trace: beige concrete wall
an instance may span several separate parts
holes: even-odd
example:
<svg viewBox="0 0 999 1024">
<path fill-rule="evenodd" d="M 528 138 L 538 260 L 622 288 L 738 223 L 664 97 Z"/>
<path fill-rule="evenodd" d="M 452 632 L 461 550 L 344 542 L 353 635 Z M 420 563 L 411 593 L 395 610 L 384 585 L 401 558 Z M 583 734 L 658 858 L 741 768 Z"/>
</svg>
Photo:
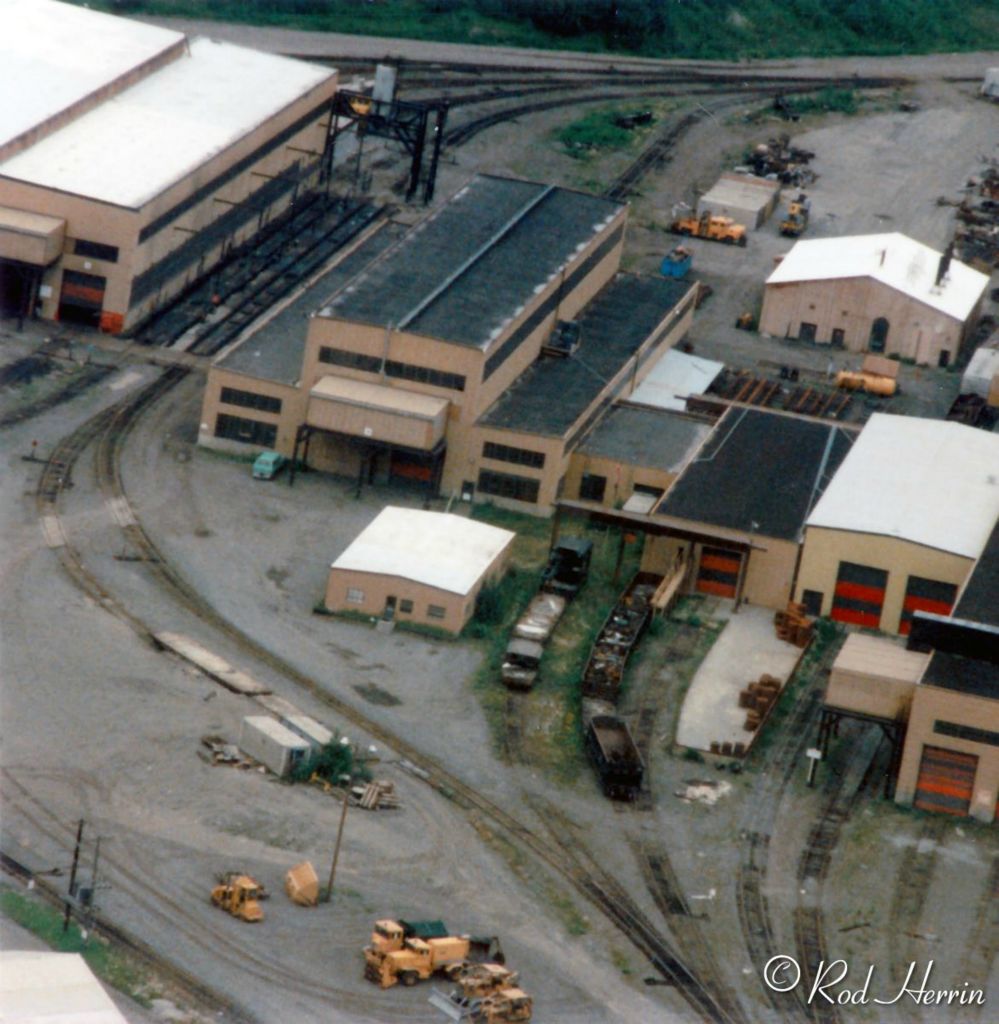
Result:
<svg viewBox="0 0 999 1024">
<path fill-rule="evenodd" d="M 831 343 L 833 329 L 843 329 L 845 349 L 858 352 L 868 350 L 871 327 L 875 319 L 884 316 L 890 323 L 884 352 L 913 360 L 920 364 L 937 365 L 942 351 L 948 352 L 951 364 L 955 360 L 964 336 L 964 324 L 896 290 L 871 279 L 857 278 L 766 285 L 759 329 L 761 334 L 783 337 L 798 337 L 801 323 L 817 324 L 816 342 Z"/>
<path fill-rule="evenodd" d="M 920 764 L 924 746 L 933 746 L 975 755 L 978 761 L 970 811 L 971 815 L 985 822 L 993 822 L 999 791 L 999 747 L 936 733 L 933 725 L 938 720 L 999 732 L 999 702 L 978 696 L 926 685 L 919 685 L 913 698 L 896 791 L 896 802 L 910 806 L 914 799 Z"/>
<path fill-rule="evenodd" d="M 290 458 L 293 452 L 296 428 L 304 419 L 307 395 L 295 387 L 257 379 L 213 366 L 209 371 L 203 396 L 198 443 L 205 447 L 242 454 L 250 454 L 261 449 L 260 445 L 244 444 L 238 441 L 214 437 L 219 412 L 278 426 L 275 450 Z M 221 393 L 224 386 L 281 399 L 282 405 L 281 412 L 276 414 L 221 402 Z"/>
<path fill-rule="evenodd" d="M 603 456 L 591 455 L 576 450 L 571 456 L 565 486 L 565 498 L 580 499 L 579 490 L 582 476 L 586 474 L 604 477 L 607 482 L 602 503 L 607 508 L 620 507 L 633 493 L 636 485 L 658 489 L 664 493 L 676 478 L 678 474 L 664 470 L 629 463 Z"/>
<path fill-rule="evenodd" d="M 397 598 L 395 617 L 397 621 L 415 623 L 434 627 L 458 635 L 474 613 L 476 599 L 482 587 L 488 581 L 499 578 L 505 570 L 509 554 L 509 547 L 496 557 L 467 595 L 460 595 L 394 576 L 330 568 L 325 595 L 325 606 L 332 611 L 351 611 L 375 617 L 383 616 L 389 594 Z M 444 609 L 444 617 L 432 618 L 428 611 L 431 604 Z M 348 591 L 352 589 L 361 592 L 361 601 L 348 601 Z M 401 602 L 405 600 L 413 601 L 412 612 L 402 612 Z"/>
<path fill-rule="evenodd" d="M 742 597 L 746 603 L 776 610 L 787 608 L 798 547 L 794 542 L 754 535 L 752 542 L 756 545 L 744 570 Z M 688 566 L 688 574 L 683 588 L 686 593 L 696 590 L 696 578 L 704 543 L 662 536 L 646 538 L 641 566 L 642 570 L 663 575 L 669 574 L 679 557 L 686 559 Z M 725 539 L 707 540 L 707 546 L 726 548 Z M 691 521 L 688 528 L 695 532 L 700 525 Z"/>
<path fill-rule="evenodd" d="M 825 699 L 827 705 L 890 720 L 905 721 L 908 716 L 916 684 L 910 680 L 894 680 L 873 677 L 862 672 L 838 669 L 834 667 L 830 674 Z"/>
<path fill-rule="evenodd" d="M 385 443 L 394 444 L 430 451 L 442 436 L 447 419 L 445 407 L 434 420 L 368 408 L 319 397 L 311 397 L 307 410 L 307 417 L 310 425 L 323 429 L 368 438 Z"/>
<path fill-rule="evenodd" d="M 823 595 L 821 615 L 829 616 L 840 562 L 845 561 L 880 569 L 888 572 L 885 597 L 880 624 L 881 631 L 897 634 L 909 575 L 962 586 L 974 565 L 973 560 L 895 538 L 820 528 L 807 527 L 799 572 L 795 590 L 795 600 L 801 601 L 804 590 L 815 590 Z"/>
<path fill-rule="evenodd" d="M 307 162 L 316 159 L 300 151 L 322 151 L 328 117 L 325 111 L 281 145 L 209 195 L 141 245 L 138 240 L 141 228 L 212 180 L 323 101 L 331 98 L 336 88 L 335 74 L 220 154 L 213 156 L 189 175 L 154 198 L 139 211 L 0 177 L 0 204 L 66 219 L 66 244 L 62 258 L 45 272 L 40 285 L 50 294 L 41 296 L 39 315 L 45 319 L 56 319 L 64 267 L 107 278 L 104 302 L 104 326 L 110 330 L 128 329 L 217 263 L 224 252 L 242 243 L 289 204 L 290 194 L 221 243 L 201 254 L 200 259 L 182 268 L 155 293 L 133 304 L 130 297 L 133 278 L 174 250 L 260 188 L 262 184 L 298 161 Z M 116 263 L 72 254 L 76 238 L 117 246 L 120 252 Z"/>
</svg>

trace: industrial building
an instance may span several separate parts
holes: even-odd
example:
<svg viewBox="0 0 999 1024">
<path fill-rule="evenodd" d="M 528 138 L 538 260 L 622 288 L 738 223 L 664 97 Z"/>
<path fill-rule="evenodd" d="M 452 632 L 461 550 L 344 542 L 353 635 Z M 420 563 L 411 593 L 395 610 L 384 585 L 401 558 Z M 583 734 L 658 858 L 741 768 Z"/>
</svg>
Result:
<svg viewBox="0 0 999 1024">
<path fill-rule="evenodd" d="M 548 514 L 564 488 L 572 454 L 617 401 L 626 399 L 690 326 L 697 284 L 619 273 L 627 210 L 619 203 L 573 191 L 515 179 L 477 175 L 441 207 L 373 261 L 313 314 L 301 339 L 262 331 L 219 355 L 208 373 L 198 442 L 207 446 L 244 451 L 271 447 L 312 468 L 344 474 L 363 482 L 416 483 L 430 493 L 486 501 L 537 514 Z"/>
<path fill-rule="evenodd" d="M 868 351 L 896 356 L 924 365 L 948 366 L 956 360 L 978 317 L 989 277 L 900 233 L 799 240 L 766 280 L 759 330 L 763 334 L 843 347 L 852 352 Z"/>
<path fill-rule="evenodd" d="M 140 323 L 258 231 L 317 180 L 326 143 L 337 74 L 328 69 L 109 15 L 54 0 L 1 0 L 0 91 L 11 99 L 0 113 L 0 311 L 9 315 L 67 321 L 117 333 Z"/>
<path fill-rule="evenodd" d="M 697 214 L 707 213 L 731 217 L 735 222 L 743 225 L 749 230 L 758 229 L 770 218 L 780 199 L 781 187 L 779 182 L 748 174 L 728 172 L 723 174 L 712 188 L 698 199 Z"/>
<path fill-rule="evenodd" d="M 894 785 L 896 802 L 922 810 L 995 821 L 999 798 L 999 605 L 999 525 L 995 527 L 951 615 L 915 611 L 908 649 L 886 638 L 854 633 L 848 637 L 833 666 L 824 702 L 820 744 L 826 743 L 835 720 L 846 717 L 874 723 L 885 731 L 893 745 L 889 784 Z"/>
<path fill-rule="evenodd" d="M 431 626 L 458 635 L 474 613 L 476 599 L 484 584 L 502 577 L 515 533 L 458 515 L 391 506 L 384 508 L 331 565 L 325 597 L 326 609 L 336 612 L 347 611 L 407 623 Z"/>
<path fill-rule="evenodd" d="M 999 515 L 999 436 L 961 424 L 920 418 L 876 414 L 871 417 L 807 519 L 795 596 L 811 614 L 828 616 L 837 621 L 898 634 L 907 634 L 913 614 L 920 610 L 949 615 L 960 590 L 982 552 Z"/>
<path fill-rule="evenodd" d="M 3 1019 L 11 1024 L 21 1024 L 59 1021 L 63 1024 L 129 1024 L 79 953 L 7 949 L 0 952 L 0 1006 L 3 1012 Z"/>
<path fill-rule="evenodd" d="M 768 411 L 730 407 L 650 517 L 661 529 L 661 535 L 647 537 L 642 569 L 668 576 L 677 563 L 687 566 L 686 589 L 779 609 L 789 601 L 806 517 L 849 451 L 853 437 L 839 425 Z"/>
</svg>

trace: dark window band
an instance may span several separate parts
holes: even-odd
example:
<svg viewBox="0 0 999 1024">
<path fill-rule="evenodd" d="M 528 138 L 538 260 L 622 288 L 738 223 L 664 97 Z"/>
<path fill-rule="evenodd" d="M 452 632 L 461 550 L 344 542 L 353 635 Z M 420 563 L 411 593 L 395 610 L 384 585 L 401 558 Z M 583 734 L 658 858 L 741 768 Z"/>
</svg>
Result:
<svg viewBox="0 0 999 1024">
<path fill-rule="evenodd" d="M 510 498 L 529 503 L 537 503 L 540 482 L 534 479 L 482 469 L 479 474 L 478 481 L 478 490 L 483 493 L 496 496 Z"/>
<path fill-rule="evenodd" d="M 277 426 L 252 420 L 221 413 L 216 418 L 215 437 L 228 439 L 269 448 L 273 448 L 276 440 Z"/>
<path fill-rule="evenodd" d="M 545 460 L 545 453 L 505 445 L 488 441 L 483 444 L 483 457 L 498 461 L 502 461 L 538 469 L 544 468 Z"/>
<path fill-rule="evenodd" d="M 275 397 L 228 387 L 222 387 L 220 399 L 223 403 L 277 414 L 281 412 L 282 400 Z"/>
</svg>

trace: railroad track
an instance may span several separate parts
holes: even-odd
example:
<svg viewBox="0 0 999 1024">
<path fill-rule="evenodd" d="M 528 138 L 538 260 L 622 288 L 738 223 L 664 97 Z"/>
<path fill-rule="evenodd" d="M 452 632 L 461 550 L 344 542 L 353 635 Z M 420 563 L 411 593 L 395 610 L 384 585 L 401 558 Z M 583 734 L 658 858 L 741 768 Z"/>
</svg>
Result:
<svg viewBox="0 0 999 1024">
<path fill-rule="evenodd" d="M 526 721 L 526 695 L 507 691 L 504 697 L 504 711 L 502 744 L 504 756 L 510 763 L 519 763 L 524 760 L 523 745 L 523 734 Z"/>
<path fill-rule="evenodd" d="M 146 569 L 180 606 L 192 613 L 204 624 L 230 639 L 250 658 L 269 667 L 328 706 L 333 712 L 424 771 L 427 782 L 470 815 L 477 815 L 524 848 L 598 907 L 634 946 L 649 957 L 654 967 L 693 1007 L 713 1021 L 728 1024 L 724 1015 L 664 939 L 634 907 L 624 890 L 606 875 L 567 861 L 563 846 L 546 841 L 516 818 L 449 771 L 438 761 L 360 712 L 356 707 L 326 690 L 318 681 L 274 654 L 221 615 L 172 568 L 130 510 L 120 475 L 119 452 L 138 415 L 172 389 L 187 373 L 175 367 L 137 393 L 86 422 L 57 447 L 52 465 L 44 468 L 36 496 L 37 508 L 50 533 L 57 530 L 63 541 L 55 546 L 59 559 L 72 580 L 109 612 L 131 627 L 141 638 L 155 645 L 155 627 L 130 612 L 97 581 L 63 531 L 58 518 L 58 500 L 69 473 L 85 447 L 97 440 L 95 460 L 99 486 L 106 501 L 117 509 L 117 522 Z"/>
<path fill-rule="evenodd" d="M 326 984 L 309 974 L 292 969 L 276 957 L 262 953 L 238 937 L 239 926 L 233 927 L 228 917 L 208 906 L 207 892 L 174 898 L 166 886 L 153 884 L 156 870 L 146 862 L 140 871 L 131 866 L 139 860 L 110 848 L 101 852 L 105 876 L 112 878 L 115 891 L 124 894 L 145 917 L 167 926 L 173 935 L 182 936 L 193 949 L 232 970 L 247 973 L 263 983 L 285 986 L 290 990 L 325 1000 L 335 1000 L 336 1007 L 364 1014 L 378 1013 L 379 1019 L 409 1020 L 412 1014 L 401 1009 L 393 1011 L 377 996 L 358 995 L 355 991 Z M 68 859 L 73 849 L 75 830 L 51 811 L 7 768 L 0 768 L 0 787 L 8 814 L 13 809 L 39 833 L 55 843 Z M 223 1010 L 237 1010 L 244 1018 L 255 1019 L 253 1011 L 215 992 L 185 971 L 171 964 L 170 969 L 195 992 L 201 990 L 202 998 L 214 1000 Z M 164 961 L 147 946 L 102 918 L 97 918 L 101 930 L 115 930 L 124 937 L 127 947 L 143 950 L 146 959 L 153 959 L 159 969 Z M 205 909 L 202 914 L 193 913 L 189 907 L 196 900 Z"/>
<path fill-rule="evenodd" d="M 545 823 L 563 859 L 565 868 L 578 890 L 589 896 L 620 929 L 633 937 L 633 941 L 648 957 L 653 966 L 706 1020 L 723 1024 L 743 1024 L 746 1020 L 738 1006 L 731 1001 L 718 977 L 705 971 L 706 962 L 693 966 L 689 950 L 681 951 L 676 941 L 670 942 L 635 903 L 621 884 L 606 872 L 584 846 L 571 822 L 556 806 L 537 797 L 527 797 L 528 802 Z"/>
<path fill-rule="evenodd" d="M 970 932 L 962 961 L 963 981 L 967 981 L 970 987 L 987 992 L 988 981 L 999 952 L 999 854 L 993 860 L 984 891 L 979 901 L 979 912 L 975 923 Z M 987 1005 L 976 1008 L 978 1019 L 995 1018 L 994 1008 L 990 1011 Z"/>
</svg>

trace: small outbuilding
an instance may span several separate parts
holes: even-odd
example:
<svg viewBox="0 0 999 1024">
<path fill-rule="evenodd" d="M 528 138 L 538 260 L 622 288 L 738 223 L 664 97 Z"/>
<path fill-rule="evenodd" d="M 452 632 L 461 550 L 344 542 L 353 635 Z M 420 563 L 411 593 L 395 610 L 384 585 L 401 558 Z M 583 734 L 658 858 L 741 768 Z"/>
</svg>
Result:
<svg viewBox="0 0 999 1024">
<path fill-rule="evenodd" d="M 760 228 L 771 215 L 779 202 L 781 186 L 779 182 L 747 174 L 725 173 L 708 192 L 701 196 L 697 205 L 698 215 L 706 212 L 730 217 L 750 230 Z"/>
<path fill-rule="evenodd" d="M 325 607 L 334 612 L 352 611 L 382 618 L 432 626 L 457 635 L 473 615 L 476 598 L 485 583 L 502 576 L 515 533 L 458 515 L 391 506 L 385 508 L 331 565 L 326 592 Z"/>
<path fill-rule="evenodd" d="M 263 765 L 279 777 L 286 777 L 311 756 L 312 745 L 301 736 L 276 720 L 267 716 L 248 716 L 243 719 L 238 747 L 246 754 Z"/>
<path fill-rule="evenodd" d="M 990 278 L 963 263 L 899 233 L 802 240 L 797 242 L 766 280 L 759 330 L 762 334 L 842 347 L 853 352 L 867 351 L 911 359 L 918 364 L 948 366 L 956 360 L 977 319 Z"/>
</svg>

